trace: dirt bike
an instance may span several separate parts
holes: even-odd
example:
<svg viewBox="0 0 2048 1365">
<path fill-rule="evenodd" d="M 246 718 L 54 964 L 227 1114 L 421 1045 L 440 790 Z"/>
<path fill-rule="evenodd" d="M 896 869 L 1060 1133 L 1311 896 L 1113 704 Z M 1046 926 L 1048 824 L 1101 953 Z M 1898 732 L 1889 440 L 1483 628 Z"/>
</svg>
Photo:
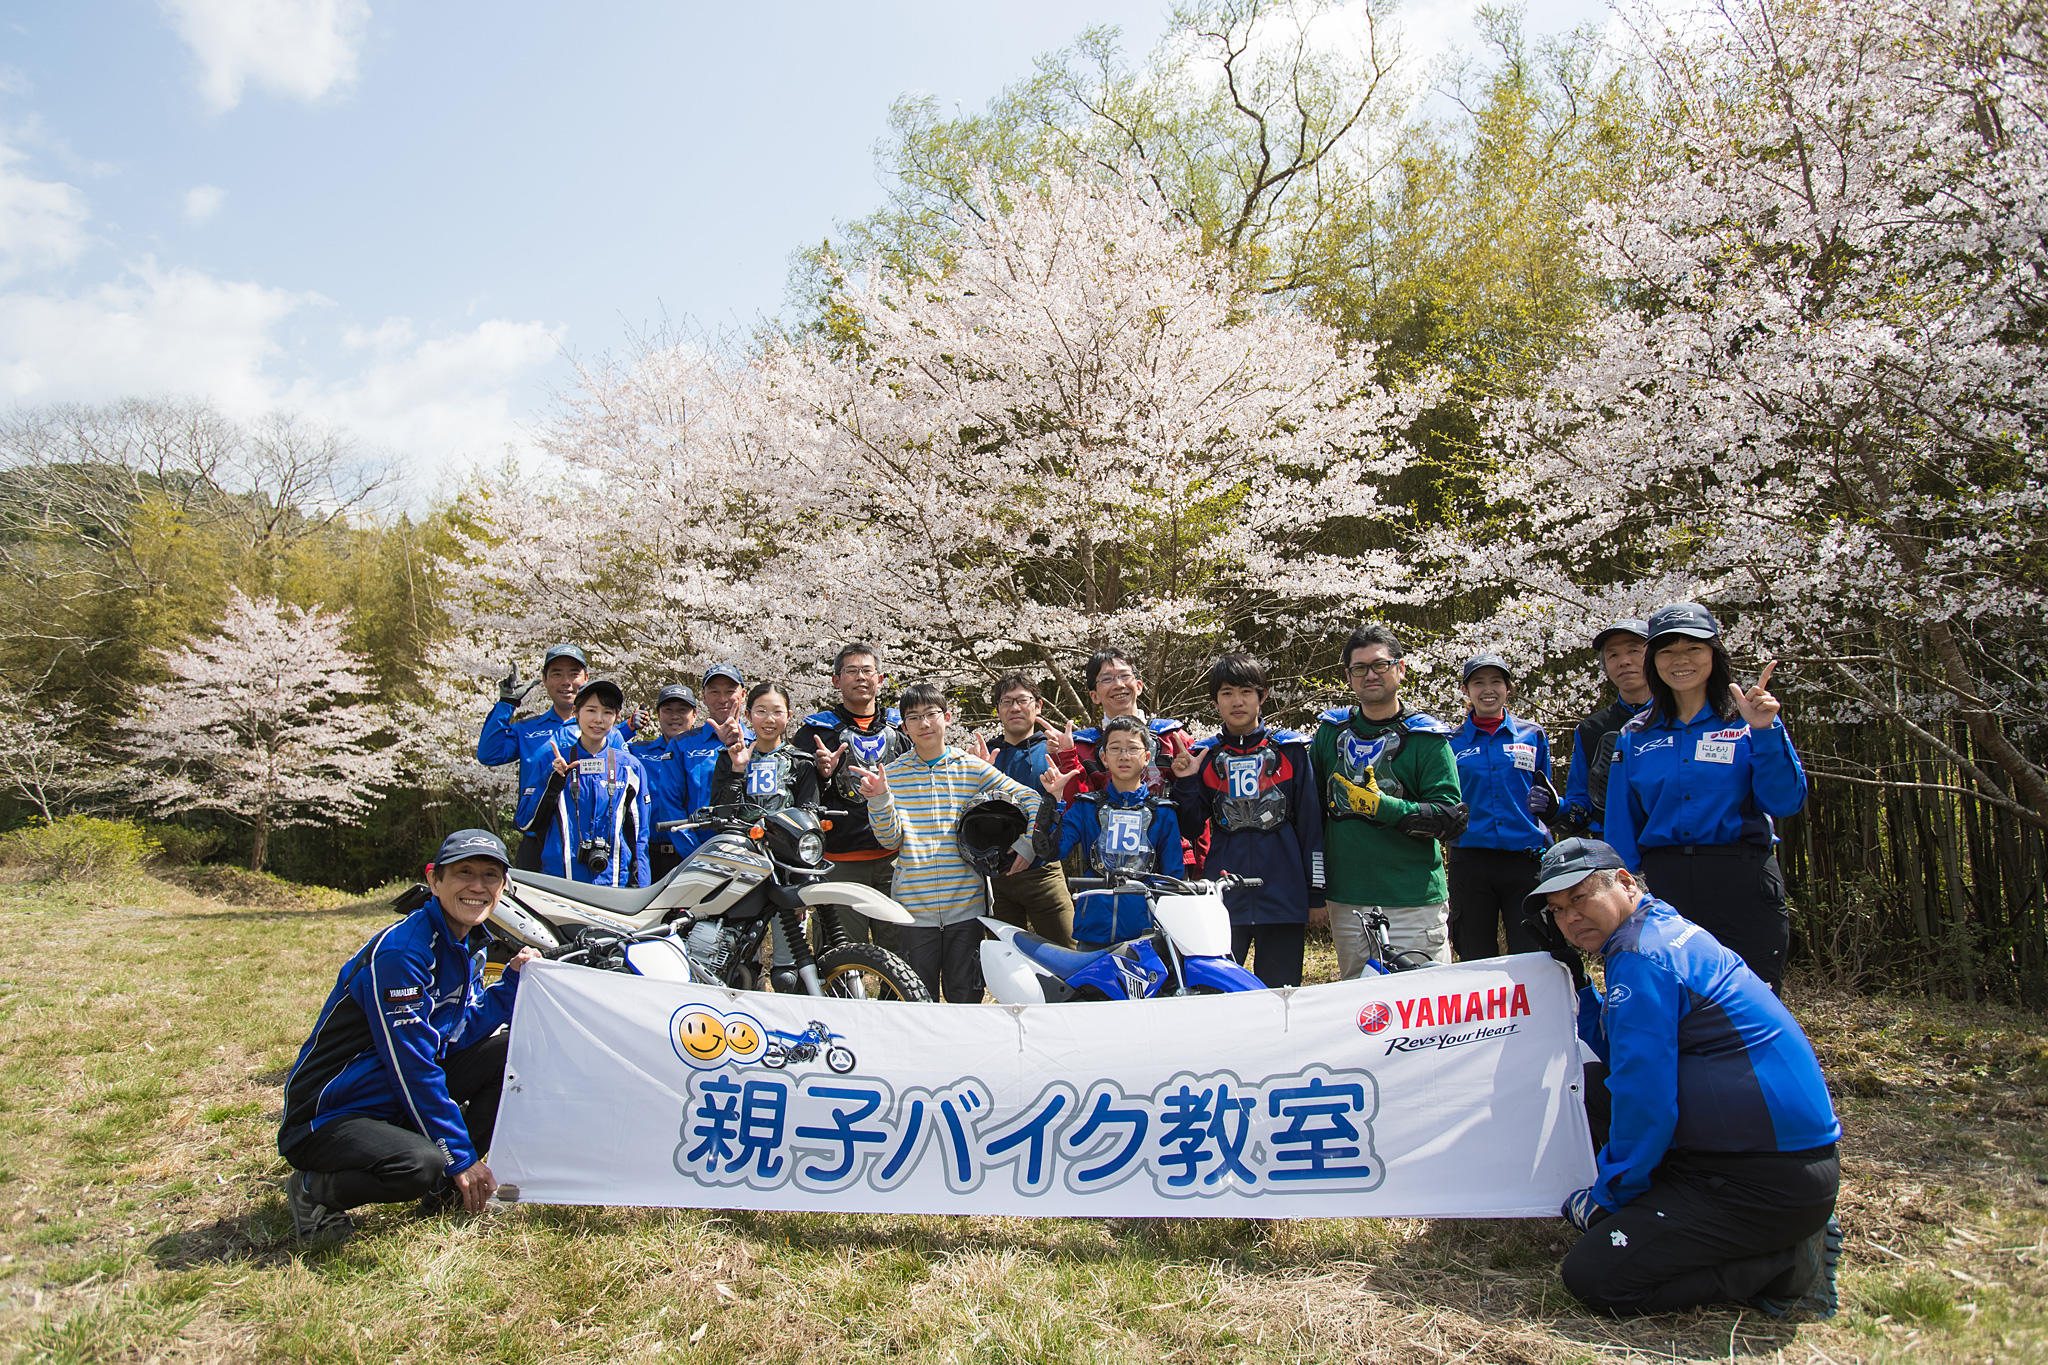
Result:
<svg viewBox="0 0 2048 1365">
<path fill-rule="evenodd" d="M 821 1022 L 813 1019 L 804 1033 L 797 1034 L 773 1030 L 762 1057 L 763 1064 L 772 1068 L 781 1068 L 790 1064 L 817 1060 L 822 1052 L 826 1067 L 836 1074 L 846 1074 L 856 1066 L 855 1054 L 839 1040 L 842 1036 L 832 1032 Z"/>
<path fill-rule="evenodd" d="M 553 957 L 582 944 L 590 949 L 584 964 L 747 991 L 762 988 L 758 957 L 772 921 L 780 924 L 795 962 L 793 973 L 777 987 L 817 996 L 928 1001 L 921 978 L 899 956 L 874 944 L 849 941 L 838 916 L 853 912 L 883 923 L 910 924 L 913 918 L 893 899 L 859 883 L 827 882 L 821 813 L 796 806 L 768 813 L 755 805 L 716 806 L 691 819 L 663 823 L 659 829 L 708 828 L 718 831 L 667 876 L 648 888 L 608 888 L 516 869 L 488 922 L 499 935 Z M 816 951 L 804 922 L 813 910 L 820 912 Z"/>
<path fill-rule="evenodd" d="M 979 945 L 984 978 L 991 996 L 1003 1004 L 1029 1004 L 1075 1000 L 1127 999 L 1264 990 L 1266 985 L 1231 958 L 1231 926 L 1221 893 L 1237 886 L 1257 887 L 1262 881 L 1226 873 L 1215 881 L 1189 881 L 1158 873 L 1112 872 L 1107 878 L 1070 878 L 1069 885 L 1076 893 L 1143 893 L 1155 929 L 1152 934 L 1089 952 L 1071 951 L 989 916 L 980 922 L 997 936 Z"/>
</svg>

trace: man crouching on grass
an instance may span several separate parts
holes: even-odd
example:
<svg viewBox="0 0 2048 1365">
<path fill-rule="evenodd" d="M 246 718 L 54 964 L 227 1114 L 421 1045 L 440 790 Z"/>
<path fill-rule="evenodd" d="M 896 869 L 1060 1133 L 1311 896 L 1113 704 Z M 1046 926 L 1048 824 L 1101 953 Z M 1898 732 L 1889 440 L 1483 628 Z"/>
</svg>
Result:
<svg viewBox="0 0 2048 1365">
<path fill-rule="evenodd" d="M 1740 957 L 1637 884 L 1613 848 L 1597 840 L 1567 839 L 1546 851 L 1524 910 L 1539 930 L 1543 914 L 1574 948 L 1604 957 L 1605 979 L 1597 1020 L 1582 1009 L 1581 1033 L 1608 1065 L 1612 1116 L 1595 1183 L 1569 1197 L 1561 1213 L 1584 1233 L 1561 1265 L 1565 1287 L 1590 1307 L 1618 1314 L 1676 1312 L 1707 1304 L 1744 1303 L 1777 1317 L 1797 1310 L 1832 1317 L 1841 1234 L 1833 1215 L 1840 1181 L 1836 1145 L 1841 1133 L 1813 1048 L 1787 1009 Z"/>
<path fill-rule="evenodd" d="M 503 1081 L 508 1035 L 498 1031 L 511 1017 L 520 968 L 536 954 L 525 949 L 509 962 L 498 985 L 481 988 L 486 939 L 480 927 L 504 893 L 509 865 L 504 844 L 486 831 L 471 829 L 448 835 L 426 875 L 432 896 L 422 907 L 377 934 L 346 963 L 287 1079 L 278 1150 L 293 1169 L 285 1187 L 295 1232 L 300 1239 L 340 1239 L 354 1230 L 347 1210 L 362 1204 L 421 1199 L 429 1212 L 459 1205 L 479 1213 L 497 1188 L 484 1156 L 490 1145 Z"/>
</svg>

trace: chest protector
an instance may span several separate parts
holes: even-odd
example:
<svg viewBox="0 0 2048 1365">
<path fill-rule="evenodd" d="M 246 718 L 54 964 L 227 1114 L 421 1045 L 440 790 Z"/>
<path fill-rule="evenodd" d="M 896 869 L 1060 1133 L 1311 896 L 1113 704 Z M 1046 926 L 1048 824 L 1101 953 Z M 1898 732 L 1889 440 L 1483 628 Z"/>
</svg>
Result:
<svg viewBox="0 0 2048 1365">
<path fill-rule="evenodd" d="M 1131 806 L 1112 805 L 1096 796 L 1098 831 L 1093 849 L 1095 863 L 1104 871 L 1141 872 L 1155 870 L 1156 854 L 1148 835 L 1156 812 L 1156 805 L 1151 799 Z"/>
<path fill-rule="evenodd" d="M 1214 746 L 1203 769 L 1203 783 L 1214 795 L 1216 821 L 1229 833 L 1262 832 L 1283 828 L 1293 815 L 1287 791 L 1281 784 L 1291 775 L 1291 765 L 1278 745 L 1267 739 L 1249 752 Z"/>
<path fill-rule="evenodd" d="M 829 752 L 844 743 L 847 750 L 844 761 L 834 771 L 830 784 L 835 795 L 847 804 L 865 805 L 865 799 L 861 792 L 858 776 L 851 771 L 852 767 L 878 768 L 905 752 L 911 747 L 891 719 L 896 713 L 892 710 L 883 714 L 884 724 L 873 734 L 862 734 L 835 711 L 821 712 L 807 718 L 804 724 L 831 729 L 824 748 Z"/>
<path fill-rule="evenodd" d="M 771 811 L 782 809 L 789 803 L 789 792 L 794 776 L 794 762 L 781 748 L 766 754 L 755 754 L 749 762 L 745 775 L 745 793 L 748 799 Z"/>
<path fill-rule="evenodd" d="M 1381 792 L 1397 797 L 1402 794 L 1402 784 L 1391 774 L 1391 765 L 1403 746 L 1406 731 L 1399 725 L 1370 738 L 1361 738 L 1347 723 L 1337 737 L 1336 749 L 1337 771 L 1352 782 L 1363 784 L 1365 771 L 1372 770 Z"/>
</svg>

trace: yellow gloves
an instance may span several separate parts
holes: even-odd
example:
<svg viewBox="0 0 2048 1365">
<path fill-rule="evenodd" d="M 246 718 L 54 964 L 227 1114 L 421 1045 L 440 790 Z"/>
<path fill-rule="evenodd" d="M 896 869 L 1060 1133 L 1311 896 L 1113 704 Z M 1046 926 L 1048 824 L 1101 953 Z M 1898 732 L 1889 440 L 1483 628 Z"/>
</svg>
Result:
<svg viewBox="0 0 2048 1365">
<path fill-rule="evenodd" d="M 1372 818 L 1376 815 L 1381 799 L 1381 793 L 1374 771 L 1369 767 L 1363 773 L 1365 780 L 1363 785 L 1351 781 L 1341 774 L 1333 774 L 1330 783 L 1330 810 L 1338 817 Z"/>
</svg>

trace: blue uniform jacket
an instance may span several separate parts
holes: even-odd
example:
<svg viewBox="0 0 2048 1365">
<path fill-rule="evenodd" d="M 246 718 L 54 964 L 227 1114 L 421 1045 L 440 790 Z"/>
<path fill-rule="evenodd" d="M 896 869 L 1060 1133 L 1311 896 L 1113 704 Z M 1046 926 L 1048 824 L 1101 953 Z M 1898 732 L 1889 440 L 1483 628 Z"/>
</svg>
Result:
<svg viewBox="0 0 2048 1365">
<path fill-rule="evenodd" d="M 1035 730 L 1018 745 L 1000 737 L 990 747 L 990 761 L 997 770 L 1035 793 L 1043 793 L 1042 776 L 1051 764 L 1046 746 L 1047 736 L 1043 730 Z"/>
<path fill-rule="evenodd" d="M 648 852 L 651 807 L 643 768 L 627 749 L 608 745 L 602 754 L 593 755 L 579 745 L 563 753 L 572 770 L 565 775 L 551 773 L 538 819 L 544 821 L 543 871 L 582 882 L 615 887 L 649 886 L 651 882 Z M 601 838 L 609 843 L 610 855 L 603 873 L 594 872 L 576 855 L 583 841 Z"/>
<path fill-rule="evenodd" d="M 1608 1065 L 1612 1113 L 1609 1140 L 1599 1155 L 1593 1198 L 1616 1210 L 1643 1194 L 1667 1152 L 1754 1153 L 1806 1151 L 1836 1142 L 1842 1134 L 1817 1059 L 1799 1025 L 1773 992 L 1735 954 L 1663 902 L 1645 894 L 1632 914 L 1604 944 L 1605 993 L 1596 1028 L 1586 1040 Z"/>
<path fill-rule="evenodd" d="M 1218 735 L 1195 746 L 1202 763 L 1193 776 L 1174 780 L 1173 795 L 1176 815 L 1185 838 L 1198 843 L 1206 830 L 1205 876 L 1217 877 L 1228 871 L 1262 880 L 1261 887 L 1232 889 L 1224 894 L 1234 925 L 1306 923 L 1310 910 L 1325 903 L 1322 868 L 1323 826 L 1318 785 L 1309 760 L 1307 737 L 1289 730 L 1263 727 L 1245 736 Z M 1233 799 L 1284 803 L 1285 817 L 1275 828 L 1230 828 L 1225 803 Z M 1243 772 L 1245 781 L 1233 788 L 1234 773 Z"/>
<path fill-rule="evenodd" d="M 1592 714 L 1574 730 L 1572 751 L 1562 805 L 1564 812 L 1575 812 L 1584 818 L 1587 832 L 1598 838 L 1604 827 L 1605 799 L 1615 735 L 1632 717 L 1641 713 L 1650 703 L 1634 705 L 1618 698 Z"/>
<path fill-rule="evenodd" d="M 1763 731 L 1754 731 L 1739 717 L 1725 721 L 1708 705 L 1683 727 L 1657 719 L 1655 706 L 1635 718 L 1618 733 L 1609 778 L 1603 835 L 1632 870 L 1640 870 L 1643 849 L 1672 846 L 1750 843 L 1769 848 L 1775 840 L 1772 818 L 1787 818 L 1801 811 L 1807 794 L 1807 779 L 1782 721 Z"/>
<path fill-rule="evenodd" d="M 708 721 L 678 736 L 657 738 L 631 747 L 629 751 L 642 765 L 650 799 L 651 829 L 667 822 L 688 818 L 709 805 L 713 771 L 724 746 Z M 705 828 L 652 835 L 655 839 L 669 839 L 677 851 L 686 856 L 711 835 Z"/>
<path fill-rule="evenodd" d="M 535 832 L 535 819 L 557 750 L 566 758 L 581 736 L 575 717 L 561 718 L 551 709 L 515 722 L 513 703 L 497 702 L 483 723 L 476 750 L 477 761 L 488 767 L 518 762 L 519 792 L 514 824 L 522 831 Z M 615 726 L 607 743 L 625 749 L 626 736 Z"/>
<path fill-rule="evenodd" d="M 1056 853 L 1044 859 L 1064 858 L 1078 847 L 1082 850 L 1086 876 L 1101 877 L 1105 870 L 1102 858 L 1103 810 L 1144 810 L 1148 817 L 1142 837 L 1145 847 L 1138 859 L 1149 865 L 1139 869 L 1181 877 L 1185 870 L 1182 836 L 1171 804 L 1158 802 L 1145 790 L 1129 793 L 1110 790 L 1076 798 L 1065 808 Z M 1075 896 L 1074 937 L 1078 943 L 1112 944 L 1150 932 L 1151 922 L 1143 892 L 1083 891 Z"/>
<path fill-rule="evenodd" d="M 1552 843 L 1547 829 L 1528 809 L 1528 797 L 1532 788 L 1551 779 L 1551 758 L 1547 736 L 1541 728 L 1508 712 L 1490 735 L 1469 716 L 1452 736 L 1451 745 L 1458 767 L 1460 792 L 1469 809 L 1469 826 L 1454 842 L 1460 848 L 1541 852 Z"/>
<path fill-rule="evenodd" d="M 447 1089 L 443 1058 L 485 1039 L 511 1018 L 519 976 L 513 971 L 487 990 L 480 983 L 488 938 L 481 927 L 457 939 L 436 899 L 424 906 L 374 935 L 343 968 L 287 1078 L 278 1146 L 282 1155 L 322 1125 L 345 1115 L 362 1115 L 420 1132 L 443 1150 L 449 1175 L 460 1174 L 483 1155 L 472 1148 L 463 1116 Z"/>
</svg>

